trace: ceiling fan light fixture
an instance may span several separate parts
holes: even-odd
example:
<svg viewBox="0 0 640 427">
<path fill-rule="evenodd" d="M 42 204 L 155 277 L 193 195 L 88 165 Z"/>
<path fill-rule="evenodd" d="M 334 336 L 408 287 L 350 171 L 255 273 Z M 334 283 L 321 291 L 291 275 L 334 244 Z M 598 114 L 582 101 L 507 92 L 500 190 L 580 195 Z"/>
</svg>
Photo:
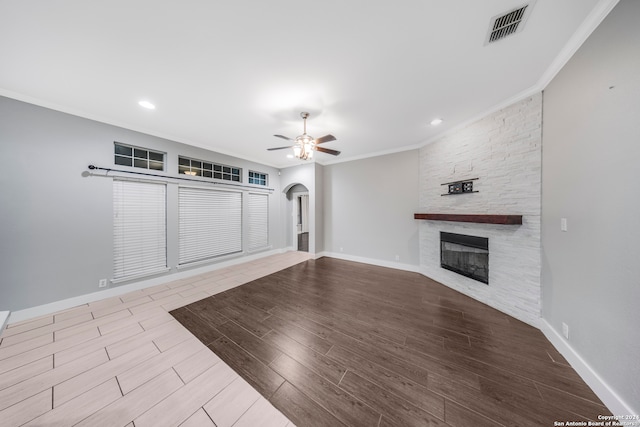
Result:
<svg viewBox="0 0 640 427">
<path fill-rule="evenodd" d="M 312 158 L 313 156 L 314 138 L 304 132 L 303 135 L 296 137 L 296 143 L 293 147 L 295 157 L 303 160 L 307 160 Z"/>
<path fill-rule="evenodd" d="M 322 147 L 318 147 L 319 144 L 323 144 L 327 142 L 335 141 L 336 139 L 333 135 L 328 134 L 316 139 L 306 133 L 306 121 L 309 115 L 307 112 L 302 112 L 301 115 L 304 124 L 303 133 L 294 139 L 278 134 L 273 136 L 293 142 L 293 145 L 286 147 L 267 148 L 268 151 L 287 149 L 293 149 L 293 155 L 290 154 L 286 157 L 290 158 L 294 157 L 303 160 L 308 160 L 313 158 L 314 151 L 320 151 L 332 155 L 339 155 L 340 151 L 330 149 Z"/>
<path fill-rule="evenodd" d="M 293 147 L 294 156 L 302 160 L 307 160 L 313 158 L 313 145 L 310 143 L 305 143 L 298 141 Z"/>
</svg>

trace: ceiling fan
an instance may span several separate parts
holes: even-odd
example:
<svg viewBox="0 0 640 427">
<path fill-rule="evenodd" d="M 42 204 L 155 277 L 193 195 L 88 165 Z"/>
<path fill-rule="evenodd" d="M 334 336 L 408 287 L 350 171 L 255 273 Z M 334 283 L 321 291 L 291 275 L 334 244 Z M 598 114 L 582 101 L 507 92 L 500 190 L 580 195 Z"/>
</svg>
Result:
<svg viewBox="0 0 640 427">
<path fill-rule="evenodd" d="M 303 134 L 298 136 L 294 139 L 281 135 L 275 135 L 273 136 L 294 142 L 294 145 L 281 147 L 269 148 L 266 150 L 270 151 L 293 148 L 294 156 L 305 161 L 313 157 L 313 151 L 317 151 L 337 156 L 341 153 L 339 151 L 317 146 L 320 144 L 336 140 L 336 139 L 333 135 L 329 134 L 319 138 L 314 138 L 306 133 L 306 121 L 309 116 L 309 112 L 302 112 L 300 114 L 304 121 L 304 129 Z"/>
</svg>

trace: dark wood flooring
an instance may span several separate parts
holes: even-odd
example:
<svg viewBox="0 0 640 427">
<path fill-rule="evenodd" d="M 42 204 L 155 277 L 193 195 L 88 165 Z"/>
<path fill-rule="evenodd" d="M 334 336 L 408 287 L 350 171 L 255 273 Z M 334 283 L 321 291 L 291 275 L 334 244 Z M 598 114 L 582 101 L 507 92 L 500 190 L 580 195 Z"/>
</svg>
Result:
<svg viewBox="0 0 640 427">
<path fill-rule="evenodd" d="M 597 420 L 598 414 L 611 414 L 539 330 L 418 274 L 328 258 L 306 262 L 176 310 L 170 313 L 298 426 L 553 426 L 555 421 Z"/>
</svg>

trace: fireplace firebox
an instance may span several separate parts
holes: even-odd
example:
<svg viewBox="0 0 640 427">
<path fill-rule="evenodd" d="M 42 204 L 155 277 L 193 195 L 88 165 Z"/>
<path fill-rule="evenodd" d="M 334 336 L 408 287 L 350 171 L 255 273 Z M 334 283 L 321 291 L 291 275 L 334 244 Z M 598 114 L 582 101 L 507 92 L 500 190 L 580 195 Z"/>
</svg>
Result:
<svg viewBox="0 0 640 427">
<path fill-rule="evenodd" d="M 488 238 L 443 232 L 440 232 L 441 262 L 441 267 L 478 281 L 489 285 L 489 253 Z"/>
</svg>

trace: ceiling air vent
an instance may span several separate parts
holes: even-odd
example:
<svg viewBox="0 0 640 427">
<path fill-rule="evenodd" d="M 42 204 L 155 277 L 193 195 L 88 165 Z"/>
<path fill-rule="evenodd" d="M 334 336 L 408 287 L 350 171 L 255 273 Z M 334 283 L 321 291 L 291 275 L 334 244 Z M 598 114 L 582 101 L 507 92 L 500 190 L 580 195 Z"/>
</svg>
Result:
<svg viewBox="0 0 640 427">
<path fill-rule="evenodd" d="M 508 36 L 516 33 L 522 30 L 533 6 L 534 1 L 502 14 L 494 16 L 491 20 L 485 43 L 485 45 L 496 42 Z"/>
</svg>

